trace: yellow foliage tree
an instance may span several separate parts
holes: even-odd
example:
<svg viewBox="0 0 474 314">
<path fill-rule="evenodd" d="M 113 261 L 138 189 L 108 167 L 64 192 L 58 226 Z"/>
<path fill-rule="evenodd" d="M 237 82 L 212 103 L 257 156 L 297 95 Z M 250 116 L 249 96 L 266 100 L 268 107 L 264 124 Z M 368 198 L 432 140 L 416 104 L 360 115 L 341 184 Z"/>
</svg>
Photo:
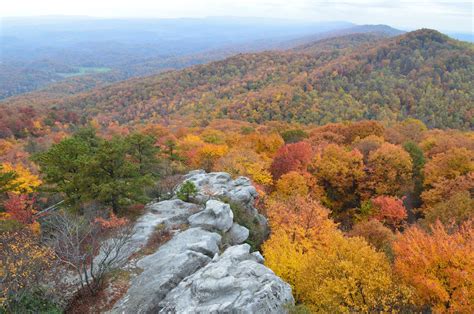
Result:
<svg viewBox="0 0 474 314">
<path fill-rule="evenodd" d="M 289 199 L 293 197 L 300 196 L 307 196 L 309 192 L 308 180 L 309 179 L 302 174 L 296 171 L 291 171 L 281 176 L 276 183 L 276 190 L 273 194 L 275 197 L 283 199 Z"/>
<path fill-rule="evenodd" d="M 267 134 L 261 134 L 253 133 L 246 136 L 242 139 L 242 146 L 247 147 L 253 150 L 258 153 L 266 156 L 272 158 L 276 152 L 280 147 L 284 145 L 284 141 L 282 137 L 277 133 Z"/>
<path fill-rule="evenodd" d="M 383 253 L 377 252 L 361 238 L 345 238 L 341 232 L 337 230 L 335 223 L 328 218 L 328 211 L 314 200 L 297 197 L 291 203 L 272 200 L 268 201 L 268 212 L 272 233 L 269 239 L 262 245 L 266 265 L 291 285 L 297 301 L 301 302 L 315 312 L 339 313 L 399 311 L 410 304 L 410 289 L 399 285 L 393 275 L 389 262 Z"/>
<path fill-rule="evenodd" d="M 302 271 L 305 264 L 304 260 L 308 257 L 307 248 L 299 242 L 294 240 L 292 235 L 291 235 L 283 229 L 274 229 L 270 237 L 262 246 L 263 253 L 265 257 L 265 265 L 270 268 L 280 277 L 290 284 L 294 293 L 298 290 L 298 279 Z"/>
<path fill-rule="evenodd" d="M 355 207 L 357 204 L 357 190 L 360 183 L 365 176 L 363 159 L 363 155 L 357 150 L 348 151 L 343 147 L 336 144 L 329 144 L 321 153 L 317 154 L 312 164 L 312 171 L 317 179 L 320 186 L 324 187 L 326 195 L 323 203 L 327 206 L 336 211 L 347 208 Z"/>
<path fill-rule="evenodd" d="M 404 194 L 410 186 L 412 175 L 412 161 L 410 155 L 401 147 L 388 143 L 384 143 L 377 150 L 370 152 L 368 159 L 368 164 L 369 174 L 365 183 L 364 189 L 366 192 L 364 197 L 368 198 L 374 195 L 380 195 L 403 196 Z"/>
<path fill-rule="evenodd" d="M 474 152 L 464 148 L 454 148 L 444 153 L 441 153 L 436 155 L 426 164 L 424 172 L 424 183 L 426 187 L 431 187 L 438 183 L 448 180 L 453 180 L 460 176 L 462 176 L 474 171 Z"/>
<path fill-rule="evenodd" d="M 228 146 L 224 145 L 208 144 L 207 143 L 202 146 L 198 148 L 196 157 L 199 165 L 201 167 L 207 171 L 212 171 L 217 160 L 225 155 L 228 151 Z"/>
<path fill-rule="evenodd" d="M 304 265 L 296 277 L 298 283 L 296 291 L 299 300 L 315 311 L 329 313 L 361 313 L 398 311 L 410 303 L 410 292 L 408 288 L 397 285 L 388 260 L 383 253 L 374 251 L 361 237 L 345 238 L 339 233 L 334 233 L 330 243 L 319 246 L 314 250 L 309 252 L 307 258 L 303 259 Z"/>
<path fill-rule="evenodd" d="M 1 139 L 0 140 L 0 156 L 4 155 L 5 154 L 10 150 L 13 149 L 14 144 L 11 140 Z"/>
<path fill-rule="evenodd" d="M 262 185 L 271 185 L 273 181 L 271 173 L 265 168 L 263 164 L 257 163 L 250 163 L 245 165 L 246 169 L 247 169 L 246 174 L 247 175 L 251 177 L 255 183 Z"/>
<path fill-rule="evenodd" d="M 12 181 L 12 185 L 15 186 L 14 190 L 10 191 L 16 194 L 20 194 L 21 193 L 26 194 L 34 192 L 42 183 L 38 176 L 33 174 L 25 167 L 21 164 L 14 165 L 10 163 L 3 163 L 2 166 L 3 172 L 15 172 L 18 176 Z"/>
<path fill-rule="evenodd" d="M 216 167 L 220 170 L 228 172 L 233 176 L 248 176 L 256 183 L 260 185 L 268 185 L 272 184 L 272 177 L 268 169 L 269 162 L 264 160 L 265 159 L 252 150 L 238 147 L 231 150 L 224 157 L 220 159 Z"/>
</svg>

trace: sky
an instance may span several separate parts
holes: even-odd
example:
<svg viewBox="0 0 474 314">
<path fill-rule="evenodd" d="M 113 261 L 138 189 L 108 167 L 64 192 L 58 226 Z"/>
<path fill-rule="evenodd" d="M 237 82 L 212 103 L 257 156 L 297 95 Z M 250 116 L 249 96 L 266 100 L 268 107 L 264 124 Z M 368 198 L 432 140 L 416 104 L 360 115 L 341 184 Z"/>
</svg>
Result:
<svg viewBox="0 0 474 314">
<path fill-rule="evenodd" d="M 122 17 L 170 18 L 189 17 L 226 16 L 238 16 L 295 19 L 309 21 L 347 21 L 359 24 L 387 24 L 391 26 L 409 30 L 425 27 L 446 31 L 454 31 L 472 33 L 474 29 L 474 16 L 473 1 L 440 0 L 290 0 L 0 0 L 0 17 L 36 16 L 51 15 L 80 15 L 111 18 Z"/>
</svg>

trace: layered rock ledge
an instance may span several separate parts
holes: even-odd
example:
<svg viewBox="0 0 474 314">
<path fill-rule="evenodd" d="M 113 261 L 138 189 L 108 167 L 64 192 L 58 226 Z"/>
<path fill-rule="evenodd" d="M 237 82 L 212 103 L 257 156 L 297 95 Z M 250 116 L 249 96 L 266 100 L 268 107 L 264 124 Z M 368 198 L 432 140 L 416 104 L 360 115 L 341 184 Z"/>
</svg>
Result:
<svg viewBox="0 0 474 314">
<path fill-rule="evenodd" d="M 263 256 L 257 251 L 251 253 L 251 247 L 246 242 L 250 230 L 234 221 L 234 214 L 229 204 L 236 204 L 262 226 L 266 226 L 266 219 L 253 207 L 257 192 L 248 179 L 243 177 L 233 180 L 228 173 L 206 173 L 202 171 L 193 171 L 184 177 L 184 181 L 191 181 L 196 185 L 198 192 L 191 203 L 175 199 L 149 204 L 146 213 L 137 221 L 128 254 L 136 253 L 145 245 L 157 226 L 162 226 L 176 233 L 170 240 L 163 244 L 153 253 L 140 258 L 135 263 L 140 272 L 131 280 L 129 290 L 115 305 L 109 313 L 285 313 L 287 305 L 294 303 L 291 288 L 263 264 Z"/>
</svg>

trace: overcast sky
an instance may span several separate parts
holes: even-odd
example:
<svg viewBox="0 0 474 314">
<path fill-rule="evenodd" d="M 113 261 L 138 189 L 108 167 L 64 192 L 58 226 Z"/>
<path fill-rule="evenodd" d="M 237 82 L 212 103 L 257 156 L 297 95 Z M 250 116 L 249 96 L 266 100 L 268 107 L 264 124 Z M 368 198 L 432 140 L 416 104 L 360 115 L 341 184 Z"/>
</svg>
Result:
<svg viewBox="0 0 474 314">
<path fill-rule="evenodd" d="M 85 15 L 97 17 L 150 17 L 165 18 L 188 17 L 225 16 L 242 16 L 284 18 L 317 21 L 326 21 L 331 20 L 348 21 L 360 24 L 388 24 L 399 28 L 410 29 L 425 27 L 448 31 L 473 32 L 474 26 L 473 15 L 473 1 L 438 0 L 288 0 L 0 0 L 0 16 L 79 15 Z"/>
</svg>

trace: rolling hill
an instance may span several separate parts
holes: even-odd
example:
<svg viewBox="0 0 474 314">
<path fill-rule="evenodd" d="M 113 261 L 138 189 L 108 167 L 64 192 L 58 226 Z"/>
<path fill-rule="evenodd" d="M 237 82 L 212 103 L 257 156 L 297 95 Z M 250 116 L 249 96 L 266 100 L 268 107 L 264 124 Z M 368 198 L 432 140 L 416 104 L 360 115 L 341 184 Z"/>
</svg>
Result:
<svg viewBox="0 0 474 314">
<path fill-rule="evenodd" d="M 288 20 L 223 17 L 166 19 L 104 19 L 85 17 L 40 17 L 36 18 L 2 18 L 0 37 L 1 54 L 0 67 L 0 99 L 46 87 L 57 82 L 68 81 L 69 76 L 81 76 L 94 73 L 83 80 L 90 81 L 91 76 L 99 83 L 109 83 L 137 76 L 155 74 L 164 70 L 177 69 L 196 64 L 222 59 L 236 53 L 252 50 L 266 49 L 268 43 L 283 42 L 304 36 L 348 28 L 354 25 L 346 22 L 327 22 L 317 23 Z"/>
<path fill-rule="evenodd" d="M 129 80 L 106 87 L 48 102 L 57 108 L 74 111 L 86 120 L 95 117 L 102 123 L 113 121 L 125 123 L 165 118 L 180 118 L 185 117 L 201 121 L 207 121 L 217 118 L 227 118 L 257 122 L 276 120 L 320 124 L 350 120 L 372 119 L 389 121 L 400 120 L 409 117 L 420 119 L 430 127 L 472 129 L 474 125 L 474 49 L 472 44 L 456 41 L 434 30 L 424 29 L 389 38 L 375 34 L 353 34 L 322 40 L 286 51 L 281 51 L 241 54 L 219 61 L 153 76 Z M 30 94 L 29 98 L 20 98 L 6 103 L 27 105 L 36 103 Z"/>
</svg>

